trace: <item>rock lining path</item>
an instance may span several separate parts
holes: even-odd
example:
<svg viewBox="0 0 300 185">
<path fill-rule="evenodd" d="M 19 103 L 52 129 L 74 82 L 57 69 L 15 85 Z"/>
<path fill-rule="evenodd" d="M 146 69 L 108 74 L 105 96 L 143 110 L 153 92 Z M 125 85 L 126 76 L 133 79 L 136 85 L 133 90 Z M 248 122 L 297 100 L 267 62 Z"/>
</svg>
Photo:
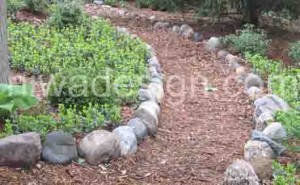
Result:
<svg viewBox="0 0 300 185">
<path fill-rule="evenodd" d="M 88 184 L 119 185 L 170 184 L 175 185 L 180 184 L 215 185 L 220 184 L 226 167 L 235 159 L 242 158 L 244 145 L 249 138 L 251 127 L 252 106 L 247 96 L 243 94 L 243 86 L 237 84 L 233 78 L 234 74 L 225 62 L 215 59 L 214 55 L 205 51 L 204 46 L 182 38 L 177 35 L 166 30 L 153 30 L 152 23 L 133 19 L 125 20 L 118 18 L 112 18 L 113 25 L 125 27 L 155 48 L 158 57 L 161 62 L 167 85 L 165 86 L 166 96 L 162 108 L 158 133 L 156 138 L 149 139 L 141 144 L 136 155 L 128 158 L 112 161 L 108 166 L 102 165 L 97 167 L 89 166 L 83 166 L 74 163 L 66 166 L 54 166 L 41 163 L 35 168 L 29 171 L 0 168 L 0 184 Z M 206 92 L 204 88 L 209 85 L 216 87 L 217 91 Z M 193 80 L 198 76 L 204 76 L 207 80 Z M 185 82 L 182 88 L 178 80 Z"/>
</svg>

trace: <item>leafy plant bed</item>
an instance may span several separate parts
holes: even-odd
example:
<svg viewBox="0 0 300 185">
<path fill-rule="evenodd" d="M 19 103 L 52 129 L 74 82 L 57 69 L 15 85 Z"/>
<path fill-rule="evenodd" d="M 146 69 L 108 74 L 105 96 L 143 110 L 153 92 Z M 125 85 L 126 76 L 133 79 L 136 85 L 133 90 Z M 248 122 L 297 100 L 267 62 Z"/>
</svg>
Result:
<svg viewBox="0 0 300 185">
<path fill-rule="evenodd" d="M 131 154 L 136 151 L 137 142 L 149 135 L 155 135 L 157 129 L 159 109 L 158 104 L 161 100 L 163 95 L 163 84 L 161 76 L 159 63 L 151 47 L 147 46 L 137 38 L 132 36 L 126 29 L 116 30 L 107 22 L 101 19 L 94 19 L 83 17 L 82 22 L 77 26 L 51 27 L 46 24 L 36 26 L 29 23 L 22 23 L 9 22 L 9 43 L 11 66 L 18 72 L 25 72 L 27 81 L 28 75 L 33 80 L 32 85 L 38 79 L 42 86 L 47 88 L 42 91 L 48 95 L 43 97 L 38 105 L 27 110 L 22 109 L 12 112 L 11 116 L 7 118 L 3 129 L 2 136 L 8 136 L 0 141 L 8 151 L 15 152 L 15 147 L 22 146 L 26 148 L 18 148 L 19 152 L 30 148 L 31 152 L 27 152 L 25 156 L 20 155 L 11 160 L 7 153 L 0 154 L 6 158 L 5 164 L 11 166 L 18 160 L 17 166 L 32 166 L 41 154 L 46 161 L 56 164 L 65 164 L 77 158 L 77 144 L 80 156 L 85 158 L 89 164 L 96 164 L 117 157 Z M 126 115 L 122 114 L 121 107 L 135 105 L 139 100 L 143 101 L 134 114 L 128 109 L 123 111 Z M 140 86 L 145 83 L 151 83 L 145 90 L 150 97 L 139 94 Z M 146 61 L 152 61 L 150 76 L 147 72 Z M 130 126 L 119 126 L 122 118 L 125 125 L 130 122 Z M 40 139 L 44 143 L 42 148 Z M 24 141 L 23 145 L 17 141 Z M 20 84 L 27 83 L 21 80 Z M 99 149 L 105 154 L 99 153 Z"/>
<path fill-rule="evenodd" d="M 142 84 L 146 70 L 145 60 L 146 58 L 146 47 L 140 40 L 136 39 L 133 40 L 129 37 L 118 34 L 108 23 L 102 20 L 93 20 L 89 18 L 85 18 L 84 24 L 74 27 L 68 27 L 61 29 L 48 27 L 47 25 L 35 26 L 28 23 L 16 23 L 10 22 L 9 27 L 10 36 L 9 41 L 9 46 L 11 53 L 11 64 L 14 69 L 23 70 L 35 75 L 46 74 L 54 74 L 52 77 L 52 83 L 50 84 L 49 99 L 54 106 L 63 103 L 68 107 L 75 105 L 77 110 L 90 103 L 95 104 L 101 103 L 110 106 L 136 102 L 138 88 Z M 63 84 L 62 91 L 56 92 L 58 86 Z M 103 96 L 96 96 L 95 93 L 101 94 L 105 92 L 109 92 Z M 81 85 L 82 87 L 77 88 L 73 88 L 76 85 Z M 76 98 L 71 96 L 76 94 Z M 112 121 L 118 121 L 118 118 Z M 69 91 L 72 87 L 73 91 Z M 109 84 L 106 84 L 107 80 Z"/>
</svg>

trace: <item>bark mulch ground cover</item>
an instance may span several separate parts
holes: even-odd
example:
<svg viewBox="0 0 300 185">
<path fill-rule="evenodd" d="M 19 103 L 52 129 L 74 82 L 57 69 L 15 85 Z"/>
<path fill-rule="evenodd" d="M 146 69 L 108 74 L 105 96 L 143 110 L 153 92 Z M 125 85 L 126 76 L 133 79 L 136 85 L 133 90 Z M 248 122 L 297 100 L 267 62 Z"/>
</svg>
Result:
<svg viewBox="0 0 300 185">
<path fill-rule="evenodd" d="M 221 183 L 223 174 L 229 164 L 236 159 L 242 158 L 244 145 L 249 138 L 251 130 L 251 122 L 252 108 L 251 103 L 243 92 L 243 86 L 236 83 L 234 79 L 234 74 L 225 63 L 215 59 L 214 55 L 205 51 L 204 46 L 182 38 L 170 32 L 162 30 L 153 30 L 150 22 L 112 18 L 113 25 L 126 27 L 132 32 L 137 35 L 144 41 L 153 46 L 162 65 L 166 81 L 166 96 L 162 106 L 162 113 L 158 133 L 155 138 L 150 138 L 140 144 L 137 154 L 131 157 L 114 160 L 107 165 L 91 166 L 83 164 L 74 163 L 64 166 L 54 166 L 41 162 L 31 170 L 0 168 L 0 184 L 52 184 L 85 184 L 122 185 L 161 184 L 183 184 L 216 185 Z"/>
</svg>

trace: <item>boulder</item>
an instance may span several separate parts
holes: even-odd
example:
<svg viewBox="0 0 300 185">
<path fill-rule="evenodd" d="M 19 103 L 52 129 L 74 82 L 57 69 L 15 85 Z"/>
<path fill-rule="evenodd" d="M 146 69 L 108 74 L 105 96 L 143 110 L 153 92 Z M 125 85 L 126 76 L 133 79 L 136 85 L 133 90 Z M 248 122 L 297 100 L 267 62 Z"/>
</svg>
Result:
<svg viewBox="0 0 300 185">
<path fill-rule="evenodd" d="M 143 122 L 140 118 L 134 118 L 128 121 L 127 125 L 133 128 L 135 135 L 138 141 L 140 141 L 144 139 L 144 138 L 148 136 L 148 132 L 147 128 Z"/>
<path fill-rule="evenodd" d="M 155 96 L 157 103 L 160 103 L 158 104 L 162 103 L 164 96 L 164 91 L 163 84 L 151 83 L 150 83 L 148 87 L 148 88 L 152 93 Z"/>
<path fill-rule="evenodd" d="M 104 0 L 95 0 L 92 2 L 98 5 L 103 5 L 104 4 Z"/>
<path fill-rule="evenodd" d="M 266 111 L 262 113 L 258 118 L 254 118 L 254 126 L 255 130 L 259 131 L 263 131 L 268 125 L 270 123 L 274 122 L 274 118 L 272 112 L 270 111 Z"/>
<path fill-rule="evenodd" d="M 162 78 L 160 73 L 158 72 L 156 67 L 154 66 L 150 66 L 149 71 L 152 79 L 153 78 L 157 78 L 161 79 Z"/>
<path fill-rule="evenodd" d="M 153 83 L 155 83 L 159 85 L 163 86 L 163 79 L 162 81 L 163 76 L 162 76 L 159 78 L 155 77 L 151 78 L 150 82 Z"/>
<path fill-rule="evenodd" d="M 289 109 L 289 105 L 281 98 L 276 95 L 272 94 L 268 94 L 258 99 L 254 102 L 255 108 L 255 114 L 258 116 L 263 113 L 263 112 L 267 110 L 273 113 L 274 113 L 281 110 L 282 111 L 288 111 Z"/>
<path fill-rule="evenodd" d="M 183 24 L 180 28 L 180 35 L 185 38 L 192 39 L 194 35 L 194 31 L 193 30 L 189 25 L 185 24 Z"/>
<path fill-rule="evenodd" d="M 179 34 L 180 32 L 180 27 L 178 25 L 174 25 L 172 28 L 172 32 L 177 33 Z"/>
<path fill-rule="evenodd" d="M 246 77 L 244 86 L 246 90 L 247 89 L 248 89 L 252 87 L 256 87 L 262 89 L 264 87 L 264 83 L 260 76 L 257 75 L 252 73 L 249 73 Z"/>
<path fill-rule="evenodd" d="M 228 62 L 228 63 L 230 67 L 230 68 L 235 69 L 237 69 L 235 68 L 242 66 L 239 64 L 243 62 L 243 61 L 242 59 L 236 56 L 231 54 L 227 54 L 225 58 L 226 62 Z"/>
<path fill-rule="evenodd" d="M 103 162 L 106 162 L 111 159 L 119 157 L 121 153 L 120 142 L 117 136 L 114 134 L 110 132 L 103 130 L 97 130 L 90 133 L 83 138 L 80 143 L 78 148 L 79 152 L 80 155 L 85 158 L 88 163 L 94 165 L 99 164 Z"/>
<path fill-rule="evenodd" d="M 119 34 L 123 35 L 127 35 L 127 36 L 131 35 L 128 29 L 124 27 L 121 27 L 117 26 L 116 29 Z"/>
<path fill-rule="evenodd" d="M 242 160 L 237 160 L 226 169 L 225 173 L 224 182 L 223 184 L 226 185 L 260 185 L 259 180 L 253 168 L 249 162 Z"/>
<path fill-rule="evenodd" d="M 204 39 L 202 34 L 199 32 L 195 32 L 193 36 L 193 41 L 195 42 L 199 42 L 203 40 Z"/>
<path fill-rule="evenodd" d="M 255 100 L 260 97 L 261 97 L 262 93 L 262 90 L 260 88 L 253 86 L 254 87 L 250 87 L 248 90 L 247 88 L 245 94 L 246 92 L 247 96 L 248 94 L 251 100 Z"/>
<path fill-rule="evenodd" d="M 255 108 L 253 119 L 255 126 L 259 121 L 260 120 L 266 120 L 265 117 L 273 117 L 277 111 L 285 111 L 289 110 L 289 105 L 281 98 L 275 95 L 271 94 L 268 94 L 258 99 L 254 102 Z M 261 116 L 265 111 L 266 112 L 264 116 Z M 268 119 L 268 121 L 272 121 L 272 119 Z M 260 118 L 259 118 L 260 116 L 262 117 Z"/>
<path fill-rule="evenodd" d="M 160 113 L 160 108 L 158 104 L 156 102 L 152 101 L 146 101 L 142 102 L 139 106 L 138 109 L 146 109 L 150 112 L 154 112 L 152 113 L 155 114 L 157 117 Z"/>
<path fill-rule="evenodd" d="M 224 50 L 220 50 L 219 52 L 218 50 L 217 57 L 220 59 L 225 59 L 226 57 L 229 53 L 229 52 Z"/>
<path fill-rule="evenodd" d="M 26 133 L 18 135 L 14 135 L 4 138 L 0 140 L 0 166 L 19 167 L 29 167 L 34 166 L 39 159 L 40 159 L 41 153 L 42 148 L 39 134 L 34 132 L 29 132 L 31 133 Z"/>
<path fill-rule="evenodd" d="M 155 110 L 151 109 L 141 108 L 136 110 L 133 116 L 134 118 L 138 118 L 143 121 L 143 122 L 147 128 L 149 136 L 155 136 L 157 132 L 158 122 L 158 118 L 155 112 Z"/>
<path fill-rule="evenodd" d="M 273 175 L 272 166 L 273 159 L 263 158 L 259 157 L 261 158 L 255 158 L 250 161 L 250 163 L 252 166 L 256 174 L 260 180 L 264 181 L 268 181 L 268 180 L 272 179 L 272 173 Z"/>
<path fill-rule="evenodd" d="M 42 154 L 43 159 L 51 163 L 56 164 L 65 164 L 71 162 L 73 159 L 77 158 L 77 148 L 75 140 L 72 136 L 72 135 L 65 133 L 61 131 L 55 131 L 50 133 L 46 136 L 45 141 L 43 145 Z"/>
<path fill-rule="evenodd" d="M 124 156 L 130 155 L 135 153 L 137 150 L 137 139 L 133 128 L 129 126 L 120 126 L 115 129 L 114 129 L 113 133 L 116 134 L 120 141 L 121 155 Z"/>
<path fill-rule="evenodd" d="M 156 16 L 154 15 L 151 16 L 147 19 L 153 24 L 156 20 Z"/>
<path fill-rule="evenodd" d="M 271 159 L 275 156 L 273 151 L 271 147 L 268 144 L 268 143 L 260 141 L 253 141 L 251 140 L 247 142 L 244 148 L 244 156 L 247 161 L 250 161 L 255 158 L 260 158 L 262 157 Z"/>
<path fill-rule="evenodd" d="M 149 89 L 142 89 L 144 88 L 140 89 L 139 88 L 138 95 L 140 101 L 156 101 L 156 98 Z"/>
<path fill-rule="evenodd" d="M 155 29 L 165 29 L 170 27 L 172 25 L 168 22 L 156 22 L 153 27 Z"/>
<path fill-rule="evenodd" d="M 155 56 L 153 57 L 151 57 L 148 61 L 149 67 L 155 67 L 156 68 L 158 73 L 161 73 L 162 72 L 161 67 L 161 66 L 157 57 Z"/>
<path fill-rule="evenodd" d="M 271 139 L 275 141 L 281 142 L 286 139 L 287 139 L 287 134 L 285 129 L 280 123 L 276 122 L 270 124 L 263 130 L 263 134 L 270 138 Z"/>
<path fill-rule="evenodd" d="M 237 68 L 236 69 L 236 73 L 237 75 L 241 75 L 245 74 L 246 70 L 245 67 L 241 66 Z"/>
<path fill-rule="evenodd" d="M 216 50 L 221 48 L 222 46 L 220 38 L 214 37 L 212 37 L 206 42 L 205 47 L 207 50 L 212 52 L 216 51 Z"/>
</svg>

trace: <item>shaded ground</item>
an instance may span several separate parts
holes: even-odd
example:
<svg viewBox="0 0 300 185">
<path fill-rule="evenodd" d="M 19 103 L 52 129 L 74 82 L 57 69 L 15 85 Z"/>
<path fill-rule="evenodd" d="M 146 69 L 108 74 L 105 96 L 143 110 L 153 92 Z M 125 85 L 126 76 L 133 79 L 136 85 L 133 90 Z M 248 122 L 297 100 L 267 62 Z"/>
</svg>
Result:
<svg viewBox="0 0 300 185">
<path fill-rule="evenodd" d="M 205 51 L 202 45 L 183 39 L 172 33 L 162 30 L 152 30 L 150 22 L 131 20 L 112 19 L 114 25 L 125 26 L 154 47 L 161 62 L 166 79 L 166 97 L 162 107 L 158 135 L 154 138 L 148 139 L 139 146 L 138 153 L 132 157 L 116 160 L 107 165 L 94 166 L 82 166 L 75 163 L 65 166 L 53 166 L 41 162 L 31 170 L 23 170 L 0 168 L 0 184 L 70 184 L 137 185 L 152 184 L 175 185 L 180 184 L 215 185 L 220 184 L 225 169 L 232 161 L 243 156 L 243 147 L 249 136 L 251 129 L 251 105 L 241 86 L 235 83 L 233 76 L 225 63 L 214 59 L 213 55 Z M 217 87 L 217 91 L 207 92 L 203 89 L 207 86 Z"/>
</svg>

